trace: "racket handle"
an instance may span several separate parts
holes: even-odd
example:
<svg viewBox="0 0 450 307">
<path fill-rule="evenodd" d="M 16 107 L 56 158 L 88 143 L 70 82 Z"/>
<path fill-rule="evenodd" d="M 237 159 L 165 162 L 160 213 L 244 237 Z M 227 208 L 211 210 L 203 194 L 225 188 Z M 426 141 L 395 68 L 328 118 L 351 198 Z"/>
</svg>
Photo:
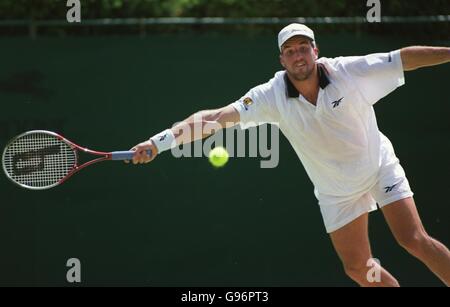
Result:
<svg viewBox="0 0 450 307">
<path fill-rule="evenodd" d="M 115 152 L 111 152 L 111 160 L 131 160 L 133 157 L 135 153 L 135 151 L 113 151 Z M 152 156 L 152 152 L 149 148 L 146 153 L 150 156 Z"/>
</svg>

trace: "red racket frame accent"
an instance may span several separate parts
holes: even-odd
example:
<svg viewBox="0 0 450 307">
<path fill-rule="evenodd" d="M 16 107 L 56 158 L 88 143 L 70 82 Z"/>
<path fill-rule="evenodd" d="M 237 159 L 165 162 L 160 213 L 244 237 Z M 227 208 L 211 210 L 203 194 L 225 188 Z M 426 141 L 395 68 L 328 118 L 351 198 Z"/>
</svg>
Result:
<svg viewBox="0 0 450 307">
<path fill-rule="evenodd" d="M 104 152 L 92 150 L 81 146 L 67 139 L 61 135 L 54 133 L 57 138 L 62 141 L 69 145 L 74 151 L 76 158 L 76 162 L 73 169 L 63 178 L 58 182 L 58 185 L 63 183 L 73 175 L 82 169 L 88 166 L 102 161 L 111 160 L 112 156 L 111 152 Z M 78 151 L 82 151 L 82 152 L 94 155 L 103 156 L 98 158 L 88 161 L 81 165 L 78 165 Z"/>
</svg>

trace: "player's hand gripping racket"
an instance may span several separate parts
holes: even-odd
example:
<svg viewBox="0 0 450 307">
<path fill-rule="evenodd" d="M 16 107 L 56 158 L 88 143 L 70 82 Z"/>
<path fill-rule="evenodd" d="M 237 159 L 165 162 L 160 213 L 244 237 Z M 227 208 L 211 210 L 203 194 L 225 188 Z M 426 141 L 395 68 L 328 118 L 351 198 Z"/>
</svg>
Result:
<svg viewBox="0 0 450 307">
<path fill-rule="evenodd" d="M 134 155 L 134 151 L 125 151 L 103 152 L 95 151 L 84 148 L 76 144 L 53 132 L 42 130 L 33 130 L 17 136 L 10 141 L 4 150 L 2 157 L 2 163 L 3 169 L 8 178 L 23 188 L 38 190 L 51 188 L 62 183 L 75 173 L 89 165 L 106 160 L 131 160 Z M 81 165 L 78 162 L 78 152 L 80 151 L 98 156 L 98 158 L 88 161 Z M 148 149 L 147 153 L 150 157 L 152 152 Z"/>
</svg>

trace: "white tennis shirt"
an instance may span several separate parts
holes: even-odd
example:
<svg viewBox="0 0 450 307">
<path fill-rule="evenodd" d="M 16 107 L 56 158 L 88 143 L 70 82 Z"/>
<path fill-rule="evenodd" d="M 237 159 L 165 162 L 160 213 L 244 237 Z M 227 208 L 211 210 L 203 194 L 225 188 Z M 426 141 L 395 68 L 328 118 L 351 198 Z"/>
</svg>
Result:
<svg viewBox="0 0 450 307">
<path fill-rule="evenodd" d="M 375 184 L 381 161 L 380 156 L 381 138 L 386 137 L 379 132 L 374 110 L 372 105 L 404 83 L 404 77 L 400 51 L 398 50 L 389 53 L 380 53 L 364 56 L 329 58 L 321 58 L 317 60 L 320 86 L 316 105 L 309 103 L 295 88 L 288 78 L 285 71 L 277 72 L 271 80 L 253 88 L 239 100 L 231 104 L 240 114 L 240 126 L 244 129 L 265 123 L 276 123 L 296 152 L 313 184 L 318 193 L 333 196 L 349 196 L 358 194 L 369 189 Z"/>
</svg>

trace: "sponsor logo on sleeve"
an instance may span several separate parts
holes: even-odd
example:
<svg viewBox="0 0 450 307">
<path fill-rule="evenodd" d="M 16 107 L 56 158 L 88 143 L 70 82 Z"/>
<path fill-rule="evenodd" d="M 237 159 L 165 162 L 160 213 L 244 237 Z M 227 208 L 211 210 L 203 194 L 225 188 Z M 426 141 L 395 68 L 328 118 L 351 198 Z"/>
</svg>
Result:
<svg viewBox="0 0 450 307">
<path fill-rule="evenodd" d="M 253 100 L 249 97 L 247 97 L 243 99 L 243 104 L 246 110 L 248 110 L 248 108 L 252 103 L 253 105 Z"/>
</svg>

